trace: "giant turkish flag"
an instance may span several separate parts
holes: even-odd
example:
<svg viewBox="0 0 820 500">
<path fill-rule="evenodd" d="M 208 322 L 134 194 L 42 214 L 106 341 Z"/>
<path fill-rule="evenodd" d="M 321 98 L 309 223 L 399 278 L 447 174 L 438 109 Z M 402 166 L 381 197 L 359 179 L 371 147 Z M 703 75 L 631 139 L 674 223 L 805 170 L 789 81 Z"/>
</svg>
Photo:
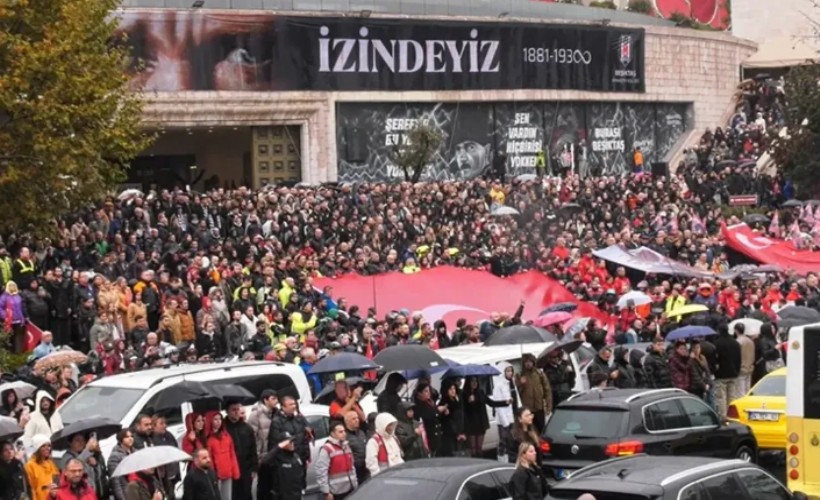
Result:
<svg viewBox="0 0 820 500">
<path fill-rule="evenodd" d="M 785 269 L 792 269 L 804 275 L 810 272 L 820 272 L 820 252 L 808 250 L 798 250 L 791 242 L 779 239 L 770 238 L 754 231 L 745 224 L 740 224 L 729 227 L 723 225 L 722 232 L 729 247 L 743 254 L 760 263 L 777 265 Z"/>
<path fill-rule="evenodd" d="M 471 322 L 487 319 L 491 312 L 506 312 L 513 314 L 523 298 L 525 305 L 523 321 L 535 319 L 546 306 L 561 302 L 576 302 L 580 307 L 573 313 L 577 317 L 592 317 L 598 319 L 600 324 L 608 323 L 608 316 L 592 304 L 580 302 L 560 283 L 536 271 L 530 271 L 505 278 L 500 278 L 486 271 L 464 269 L 447 266 L 441 266 L 414 274 L 390 273 L 373 276 L 348 275 L 338 278 L 322 278 L 314 280 L 316 287 L 333 286 L 333 298 L 346 298 L 350 305 L 357 305 L 362 309 L 375 306 L 380 317 L 393 310 L 407 309 L 412 312 L 421 311 L 428 322 L 444 319 L 450 327 L 461 317 Z"/>
</svg>

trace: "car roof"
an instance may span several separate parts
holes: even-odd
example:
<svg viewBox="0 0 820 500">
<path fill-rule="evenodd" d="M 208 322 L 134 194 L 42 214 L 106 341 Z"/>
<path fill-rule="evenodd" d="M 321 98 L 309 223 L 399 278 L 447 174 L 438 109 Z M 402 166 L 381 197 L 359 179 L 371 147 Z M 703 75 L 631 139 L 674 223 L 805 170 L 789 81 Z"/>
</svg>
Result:
<svg viewBox="0 0 820 500">
<path fill-rule="evenodd" d="M 497 363 L 497 362 L 521 358 L 525 354 L 532 354 L 537 356 L 554 342 L 537 343 L 516 345 L 485 346 L 482 344 L 471 344 L 441 349 L 437 351 L 439 355 L 446 359 L 461 363 L 482 364 Z"/>
<path fill-rule="evenodd" d="M 604 389 L 592 389 L 576 394 L 559 404 L 558 408 L 567 407 L 572 407 L 574 408 L 588 406 L 593 407 L 607 407 L 625 409 L 629 408 L 633 402 L 639 402 L 643 404 L 657 400 L 672 397 L 688 396 L 690 394 L 685 391 L 678 389 L 671 388 L 667 389 L 626 389 L 606 388 Z"/>
<path fill-rule="evenodd" d="M 752 466 L 738 460 L 727 460 L 690 456 L 657 456 L 635 455 L 600 462 L 582 469 L 574 473 L 567 479 L 553 486 L 557 491 L 566 490 L 572 491 L 584 490 L 639 493 L 661 495 L 665 485 L 737 468 L 743 465 Z"/>
<path fill-rule="evenodd" d="M 196 380 L 207 379 L 209 374 L 213 374 L 215 378 L 220 378 L 221 373 L 238 371 L 242 373 L 253 372 L 255 368 L 268 368 L 277 365 L 277 371 L 281 371 L 286 374 L 304 373 L 299 366 L 292 364 L 258 361 L 249 361 L 245 362 L 223 363 L 192 365 L 183 365 L 160 367 L 103 377 L 90 383 L 91 386 L 134 388 L 147 389 L 165 380 L 173 380 L 177 378 L 182 381 L 183 377 L 197 375 Z"/>
<path fill-rule="evenodd" d="M 413 460 L 388 469 L 380 473 L 378 477 L 386 477 L 416 479 L 426 479 L 446 482 L 452 478 L 461 480 L 474 474 L 489 470 L 502 469 L 514 469 L 514 464 L 507 464 L 492 460 L 469 458 L 433 458 L 431 459 Z"/>
</svg>

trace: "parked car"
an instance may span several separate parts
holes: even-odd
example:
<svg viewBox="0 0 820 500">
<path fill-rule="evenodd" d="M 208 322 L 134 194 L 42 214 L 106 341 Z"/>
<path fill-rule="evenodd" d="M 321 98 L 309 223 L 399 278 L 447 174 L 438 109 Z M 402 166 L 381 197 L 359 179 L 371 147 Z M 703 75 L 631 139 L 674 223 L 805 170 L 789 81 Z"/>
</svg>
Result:
<svg viewBox="0 0 820 500">
<path fill-rule="evenodd" d="M 370 500 L 380 498 L 395 500 L 501 500 L 510 498 L 509 484 L 515 469 L 513 464 L 503 464 L 496 461 L 467 458 L 435 458 L 408 462 L 390 468 L 367 481 L 354 492 L 347 500 Z"/>
<path fill-rule="evenodd" d="M 593 463 L 615 457 L 638 454 L 683 456 L 688 455 L 722 458 L 736 458 L 753 463 L 757 457 L 758 446 L 751 429 L 743 424 L 721 420 L 713 410 L 700 399 L 678 389 L 594 389 L 576 395 L 558 405 L 544 429 L 541 445 L 544 469 L 558 480 L 567 477 L 574 471 Z"/>
<path fill-rule="evenodd" d="M 545 500 L 575 500 L 584 493 L 590 493 L 597 500 L 725 500 L 807 500 L 803 493 L 791 493 L 778 481 L 767 472 L 754 464 L 738 460 L 723 460 L 694 457 L 659 457 L 643 455 L 636 455 L 612 459 L 589 466 L 574 473 L 567 479 L 553 485 Z"/>
<path fill-rule="evenodd" d="M 771 372 L 755 384 L 746 395 L 732 402 L 728 409 L 727 416 L 731 420 L 748 425 L 752 430 L 761 449 L 783 451 L 786 447 L 786 375 L 787 369 L 784 367 Z"/>
</svg>

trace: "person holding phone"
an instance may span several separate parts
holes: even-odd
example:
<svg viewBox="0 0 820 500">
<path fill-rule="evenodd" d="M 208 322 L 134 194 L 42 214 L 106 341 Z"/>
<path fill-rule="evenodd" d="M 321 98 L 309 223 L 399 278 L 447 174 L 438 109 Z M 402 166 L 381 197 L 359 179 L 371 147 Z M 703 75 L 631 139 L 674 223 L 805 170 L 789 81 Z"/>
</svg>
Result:
<svg viewBox="0 0 820 500">
<path fill-rule="evenodd" d="M 25 466 L 25 470 L 29 485 L 31 489 L 31 500 L 46 500 L 50 498 L 52 491 L 58 487 L 60 478 L 60 471 L 52 459 L 51 456 L 52 449 L 50 440 L 48 436 L 41 434 L 37 434 L 32 439 L 32 445 L 33 452 L 31 457 Z"/>
</svg>

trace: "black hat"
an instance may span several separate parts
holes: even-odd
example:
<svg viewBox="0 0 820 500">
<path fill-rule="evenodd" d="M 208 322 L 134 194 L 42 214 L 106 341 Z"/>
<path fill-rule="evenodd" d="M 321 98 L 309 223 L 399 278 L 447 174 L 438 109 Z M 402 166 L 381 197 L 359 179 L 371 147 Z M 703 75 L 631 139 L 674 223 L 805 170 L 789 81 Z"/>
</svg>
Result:
<svg viewBox="0 0 820 500">
<path fill-rule="evenodd" d="M 278 395 L 276 391 L 272 389 L 267 389 L 263 390 L 259 398 L 263 401 L 273 397 L 278 399 Z"/>
<path fill-rule="evenodd" d="M 289 441 L 293 441 L 294 439 L 293 435 L 286 431 L 282 432 L 279 436 L 278 442 L 281 443 Z"/>
</svg>

